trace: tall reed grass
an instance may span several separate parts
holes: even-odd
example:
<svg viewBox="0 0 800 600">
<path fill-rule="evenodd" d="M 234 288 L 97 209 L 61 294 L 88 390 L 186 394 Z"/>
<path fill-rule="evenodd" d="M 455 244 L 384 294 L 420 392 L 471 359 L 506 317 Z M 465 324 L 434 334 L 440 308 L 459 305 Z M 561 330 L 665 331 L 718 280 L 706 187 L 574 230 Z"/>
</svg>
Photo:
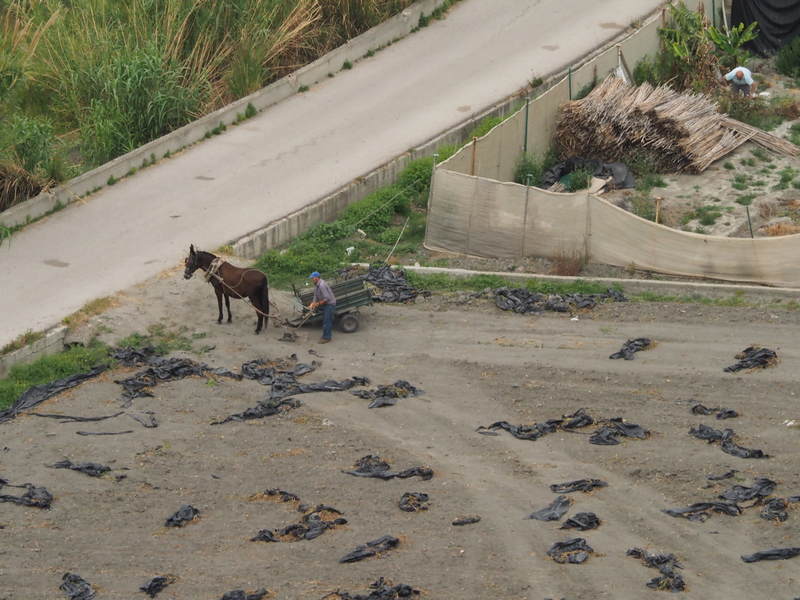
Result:
<svg viewBox="0 0 800 600">
<path fill-rule="evenodd" d="M 49 153 L 62 158 L 45 164 L 63 164 L 63 155 L 72 157 L 81 171 L 108 161 L 257 90 L 308 63 L 408 6 L 412 0 L 125 0 L 0 0 L 0 117 L 4 123 L 16 118 L 46 119 L 54 133 Z M 31 161 L 6 127 L 0 133 L 0 177 L 12 178 Z M 4 196 L 2 191 L 16 186 L 0 185 L 0 211 L 19 199 Z M 71 171 L 49 169 L 49 175 L 64 176 Z"/>
</svg>

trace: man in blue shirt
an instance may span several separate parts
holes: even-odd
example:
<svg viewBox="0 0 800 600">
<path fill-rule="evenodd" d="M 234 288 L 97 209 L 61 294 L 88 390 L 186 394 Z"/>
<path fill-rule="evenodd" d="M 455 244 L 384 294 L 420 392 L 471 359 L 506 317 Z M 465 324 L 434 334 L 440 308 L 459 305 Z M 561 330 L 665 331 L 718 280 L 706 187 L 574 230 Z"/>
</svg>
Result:
<svg viewBox="0 0 800 600">
<path fill-rule="evenodd" d="M 734 94 L 735 95 L 740 92 L 746 96 L 750 96 L 755 92 L 756 84 L 752 77 L 751 71 L 744 67 L 739 66 L 725 75 L 725 79 L 731 87 Z"/>
<path fill-rule="evenodd" d="M 331 341 L 333 319 L 335 311 L 336 299 L 328 283 L 323 280 L 319 272 L 315 271 L 309 276 L 316 288 L 312 301 L 309 306 L 312 311 L 321 306 L 323 317 L 323 333 L 319 343 L 327 343 Z"/>
</svg>

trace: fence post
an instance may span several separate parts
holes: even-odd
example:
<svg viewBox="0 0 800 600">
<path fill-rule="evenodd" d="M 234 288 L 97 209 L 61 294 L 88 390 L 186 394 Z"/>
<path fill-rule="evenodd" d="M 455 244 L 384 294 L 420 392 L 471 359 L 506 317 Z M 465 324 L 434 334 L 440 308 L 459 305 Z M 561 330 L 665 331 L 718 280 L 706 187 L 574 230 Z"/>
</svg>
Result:
<svg viewBox="0 0 800 600">
<path fill-rule="evenodd" d="M 527 154 L 528 146 L 528 142 L 529 120 L 529 111 L 530 97 L 526 96 L 525 124 L 525 129 L 523 151 Z"/>
<path fill-rule="evenodd" d="M 754 237 L 752 227 L 751 218 L 750 220 L 749 206 L 746 206 L 746 213 L 748 221 L 749 229 L 751 237 L 752 238 Z"/>
<path fill-rule="evenodd" d="M 522 241 L 520 251 L 520 258 L 524 258 L 525 254 L 524 253 L 526 237 L 527 223 L 527 218 L 529 202 L 529 195 L 530 185 L 532 174 L 527 174 L 526 176 L 527 180 L 526 187 L 525 203 L 524 212 L 523 224 Z"/>
<path fill-rule="evenodd" d="M 471 175 L 475 177 L 476 164 L 477 146 L 477 142 L 478 138 L 473 136 L 473 150 L 472 154 Z"/>
<path fill-rule="evenodd" d="M 432 202 L 434 190 L 434 183 L 436 167 L 437 159 L 439 155 L 438 153 L 433 153 L 433 165 L 429 189 L 429 197 L 427 207 L 427 212 L 429 218 L 432 210 Z M 427 243 L 428 228 L 426 226 L 425 233 L 425 243 Z"/>
<path fill-rule="evenodd" d="M 712 6 L 712 24 L 716 29 L 716 15 L 715 0 L 712 0 L 711 4 Z"/>
<path fill-rule="evenodd" d="M 571 65 L 568 69 L 568 82 L 569 96 L 569 100 L 572 101 L 572 68 Z"/>
</svg>

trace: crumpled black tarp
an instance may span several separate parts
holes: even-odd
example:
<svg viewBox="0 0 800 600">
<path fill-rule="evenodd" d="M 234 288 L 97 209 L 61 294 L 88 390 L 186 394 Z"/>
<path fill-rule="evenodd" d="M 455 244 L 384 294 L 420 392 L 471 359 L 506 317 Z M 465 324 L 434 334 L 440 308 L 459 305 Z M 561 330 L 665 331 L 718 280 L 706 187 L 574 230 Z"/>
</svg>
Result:
<svg viewBox="0 0 800 600">
<path fill-rule="evenodd" d="M 593 551 L 584 538 L 573 538 L 568 540 L 552 544 L 547 551 L 547 555 L 552 557 L 555 562 L 560 563 L 566 563 L 579 564 L 584 562 Z"/>
<path fill-rule="evenodd" d="M 750 346 L 740 353 L 735 355 L 735 358 L 740 359 L 740 362 L 724 368 L 723 372 L 737 372 L 744 369 L 751 370 L 758 368 L 765 368 L 774 366 L 778 364 L 779 360 L 775 351 L 767 348 L 762 348 L 758 346 Z"/>
<path fill-rule="evenodd" d="M 149 580 L 139 588 L 140 590 L 152 598 L 162 591 L 169 585 L 175 581 L 175 577 L 159 576 L 155 576 Z"/>
<path fill-rule="evenodd" d="M 548 506 L 532 513 L 524 518 L 527 519 L 531 519 L 543 521 L 558 521 L 568 510 L 572 502 L 567 496 L 560 495 Z"/>
<path fill-rule="evenodd" d="M 268 591 L 263 588 L 252 593 L 248 593 L 242 590 L 235 590 L 225 593 L 219 600 L 262 600 L 267 595 Z"/>
<path fill-rule="evenodd" d="M 713 481 L 718 481 L 726 479 L 733 478 L 738 471 L 736 470 L 731 470 L 719 476 L 709 475 L 708 474 L 707 479 Z"/>
<path fill-rule="evenodd" d="M 408 284 L 404 269 L 393 269 L 385 263 L 377 263 L 370 266 L 368 271 L 362 278 L 381 291 L 373 294 L 372 299 L 379 302 L 409 302 L 421 295 L 425 298 L 432 296 L 430 291 L 416 289 Z"/>
<path fill-rule="evenodd" d="M 28 490 L 21 496 L 14 496 L 4 494 L 0 495 L 0 502 L 7 502 L 19 505 L 39 508 L 42 509 L 49 509 L 53 499 L 53 495 L 44 487 L 38 487 L 28 483 L 17 485 L 12 484 L 6 479 L 0 478 L 0 490 L 4 486 L 23 488 Z"/>
<path fill-rule="evenodd" d="M 580 157 L 570 157 L 554 166 L 542 176 L 541 188 L 547 190 L 560 180 L 564 176 L 577 170 L 591 169 L 595 177 L 603 179 L 612 178 L 607 185 L 612 189 L 627 189 L 635 187 L 635 181 L 633 175 L 624 163 L 605 163 L 599 160 Z"/>
<path fill-rule="evenodd" d="M 404 380 L 397 380 L 394 384 L 384 385 L 379 385 L 376 390 L 363 390 L 351 391 L 350 393 L 363 399 L 372 400 L 368 408 L 373 408 L 387 406 L 393 406 L 399 398 L 416 397 L 426 394 L 423 390 L 416 388 L 408 382 Z"/>
<path fill-rule="evenodd" d="M 97 463 L 90 462 L 74 464 L 68 459 L 65 459 L 52 465 L 51 468 L 60 469 L 69 469 L 81 472 L 93 477 L 101 477 L 104 473 L 112 471 L 110 467 Z"/>
<path fill-rule="evenodd" d="M 610 359 L 616 359 L 623 358 L 626 360 L 633 360 L 635 351 L 636 352 L 647 350 L 652 345 L 652 340 L 648 338 L 643 337 L 627 340 L 622 346 L 621 350 L 609 356 Z"/>
<path fill-rule="evenodd" d="M 433 476 L 433 471 L 427 467 L 414 467 L 398 472 L 393 472 L 389 470 L 390 466 L 387 462 L 383 461 L 377 456 L 367 455 L 358 460 L 354 466 L 356 470 L 342 470 L 342 472 L 356 476 L 365 477 L 374 477 L 386 480 L 394 478 L 407 478 L 415 476 L 419 476 L 424 480 L 430 480 Z"/>
<path fill-rule="evenodd" d="M 760 551 L 750 555 L 741 556 L 741 559 L 745 562 L 750 563 L 765 560 L 783 560 L 792 558 L 800 555 L 800 547 L 791 547 L 787 548 L 777 548 L 764 551 Z"/>
<path fill-rule="evenodd" d="M 428 503 L 429 499 L 428 494 L 417 492 L 406 492 L 402 497 L 398 503 L 400 509 L 406 512 L 417 512 L 429 509 Z"/>
<path fill-rule="evenodd" d="M 478 515 L 474 515 L 470 516 L 460 516 L 454 519 L 451 524 L 454 526 L 462 526 L 477 523 L 481 521 L 481 517 Z"/>
<path fill-rule="evenodd" d="M 292 524 L 281 529 L 273 530 L 262 530 L 249 541 L 279 542 L 283 538 L 291 536 L 292 540 L 314 540 L 329 529 L 333 529 L 338 525 L 343 525 L 347 523 L 346 519 L 332 516 L 343 514 L 334 508 L 320 504 L 312 508 L 307 508 L 299 523 Z"/>
<path fill-rule="evenodd" d="M 689 431 L 690 434 L 709 443 L 713 443 L 720 442 L 721 449 L 728 454 L 742 458 L 768 459 L 771 455 L 765 454 L 761 449 L 748 449 L 734 442 L 737 436 L 732 429 L 727 429 L 723 431 L 717 430 L 703 424 L 699 424 L 698 428 L 691 427 Z"/>
<path fill-rule="evenodd" d="M 493 290 L 496 304 L 500 309 L 513 311 L 519 314 L 553 312 L 571 312 L 571 310 L 590 309 L 594 308 L 599 301 L 609 299 L 618 302 L 628 301 L 622 294 L 609 288 L 604 294 L 590 294 L 570 293 L 563 295 L 553 294 L 547 295 L 531 292 L 525 288 L 518 288 L 512 289 L 506 286 Z"/>
<path fill-rule="evenodd" d="M 419 595 L 420 591 L 412 588 L 410 585 L 400 583 L 395 585 L 381 577 L 375 582 L 368 587 L 372 590 L 368 595 L 357 594 L 353 596 L 346 592 L 336 591 L 324 596 L 322 600 L 328 600 L 332 599 L 341 600 L 397 600 L 411 597 L 413 595 Z"/>
<path fill-rule="evenodd" d="M 272 488 L 265 490 L 264 494 L 268 496 L 278 496 L 279 501 L 287 503 L 295 501 L 300 502 L 300 497 L 293 493 L 276 488 Z"/>
<path fill-rule="evenodd" d="M 211 425 L 217 425 L 226 423 L 232 421 L 242 421 L 252 419 L 262 418 L 274 415 L 283 410 L 297 409 L 301 405 L 300 401 L 293 398 L 286 398 L 274 400 L 269 397 L 255 406 L 249 408 L 243 412 L 228 416 L 224 420 L 212 422 Z"/>
<path fill-rule="evenodd" d="M 719 495 L 719 498 L 733 502 L 745 502 L 753 500 L 754 504 L 758 504 L 773 493 L 778 483 L 767 478 L 759 478 L 754 483 L 752 487 L 747 487 L 740 485 L 735 485 L 726 491 Z"/>
<path fill-rule="evenodd" d="M 709 415 L 717 413 L 717 419 L 720 420 L 739 417 L 738 411 L 728 408 L 710 408 L 706 407 L 700 403 L 695 403 L 691 408 L 692 414 L 699 415 Z"/>
<path fill-rule="evenodd" d="M 699 502 L 682 509 L 664 509 L 662 512 L 674 517 L 681 517 L 691 521 L 704 522 L 710 517 L 712 512 L 734 516 L 740 516 L 743 510 L 736 503 L 720 502 Z"/>
<path fill-rule="evenodd" d="M 788 511 L 790 504 L 787 499 L 781 498 L 775 498 L 767 502 L 762 510 L 760 515 L 763 519 L 782 522 L 788 519 Z"/>
<path fill-rule="evenodd" d="M 8 408 L 0 412 L 0 424 L 1 424 L 15 417 L 19 414 L 32 408 L 63 391 L 74 387 L 84 382 L 97 376 L 108 368 L 108 365 L 100 365 L 93 368 L 88 373 L 80 373 L 46 384 L 32 386 L 22 393 L 16 401 Z"/>
<path fill-rule="evenodd" d="M 165 527 L 182 527 L 195 519 L 199 516 L 200 511 L 188 504 L 184 504 L 180 506 L 179 510 L 167 519 L 165 523 Z"/>
<path fill-rule="evenodd" d="M 158 421 L 153 411 L 142 411 L 146 418 L 136 414 L 132 413 L 127 413 L 129 417 L 133 418 L 135 420 L 140 423 L 146 428 L 154 428 L 158 427 Z"/>
<path fill-rule="evenodd" d="M 742 24 L 746 27 L 755 22 L 758 34 L 756 38 L 743 44 L 743 48 L 767 57 L 774 54 L 784 46 L 790 44 L 795 37 L 800 36 L 800 4 L 790 0 L 733 0 L 731 7 L 731 24 Z"/>
<path fill-rule="evenodd" d="M 577 529 L 581 531 L 585 531 L 598 528 L 602 523 L 595 513 L 591 512 L 579 512 L 567 519 L 558 529 Z"/>
<path fill-rule="evenodd" d="M 677 592 L 685 590 L 685 582 L 681 574 L 676 573 L 674 569 L 683 569 L 682 565 L 678 562 L 672 553 L 666 554 L 651 555 L 645 550 L 640 548 L 628 549 L 626 554 L 640 560 L 645 566 L 656 569 L 661 573 L 661 577 L 656 577 L 646 584 L 649 588 L 666 591 Z"/>
<path fill-rule="evenodd" d="M 597 423 L 600 427 L 589 439 L 589 443 L 597 445 L 615 445 L 619 443 L 618 437 L 626 437 L 640 439 L 647 439 L 650 435 L 650 431 L 643 428 L 637 424 L 624 422 L 620 417 Z"/>
<path fill-rule="evenodd" d="M 297 359 L 296 355 L 292 355 L 289 359 L 278 359 L 268 362 L 262 359 L 256 359 L 248 362 L 242 365 L 241 371 L 243 379 L 255 380 L 264 385 L 271 385 L 283 375 L 287 374 L 291 375 L 292 380 L 314 370 L 320 364 L 315 361 L 310 365 L 303 363 L 295 364 Z"/>
<path fill-rule="evenodd" d="M 366 558 L 385 553 L 397 547 L 399 543 L 399 539 L 390 535 L 386 535 L 366 543 L 365 545 L 359 546 L 352 552 L 346 555 L 339 560 L 340 563 L 351 563 L 360 561 Z"/>
<path fill-rule="evenodd" d="M 564 494 L 579 491 L 586 493 L 590 492 L 598 487 L 604 487 L 608 486 L 608 483 L 602 480 L 596 479 L 582 479 L 578 480 L 556 484 L 551 484 L 550 489 L 555 493 Z"/>
<path fill-rule="evenodd" d="M 546 434 L 554 433 L 559 430 L 569 431 L 593 425 L 596 421 L 581 407 L 574 414 L 564 415 L 559 419 L 550 419 L 543 423 L 535 423 L 531 425 L 513 425 L 506 421 L 499 421 L 487 426 L 480 426 L 475 430 L 480 433 L 490 435 L 497 429 L 505 430 L 518 439 L 532 441 L 536 440 Z"/>
<path fill-rule="evenodd" d="M 60 588 L 67 596 L 71 600 L 89 600 L 95 597 L 95 593 L 90 584 L 77 574 L 67 572 L 63 576 Z"/>
</svg>

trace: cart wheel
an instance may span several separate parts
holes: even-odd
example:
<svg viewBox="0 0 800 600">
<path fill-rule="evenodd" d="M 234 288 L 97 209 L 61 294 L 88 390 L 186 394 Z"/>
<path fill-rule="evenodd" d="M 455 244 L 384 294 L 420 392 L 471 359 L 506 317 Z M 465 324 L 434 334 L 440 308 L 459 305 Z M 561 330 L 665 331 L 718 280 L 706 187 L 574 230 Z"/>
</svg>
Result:
<svg viewBox="0 0 800 600">
<path fill-rule="evenodd" d="M 355 315 L 351 314 L 346 314 L 340 318 L 339 322 L 339 326 L 340 330 L 344 333 L 353 333 L 358 330 L 360 324 L 359 320 Z"/>
</svg>

